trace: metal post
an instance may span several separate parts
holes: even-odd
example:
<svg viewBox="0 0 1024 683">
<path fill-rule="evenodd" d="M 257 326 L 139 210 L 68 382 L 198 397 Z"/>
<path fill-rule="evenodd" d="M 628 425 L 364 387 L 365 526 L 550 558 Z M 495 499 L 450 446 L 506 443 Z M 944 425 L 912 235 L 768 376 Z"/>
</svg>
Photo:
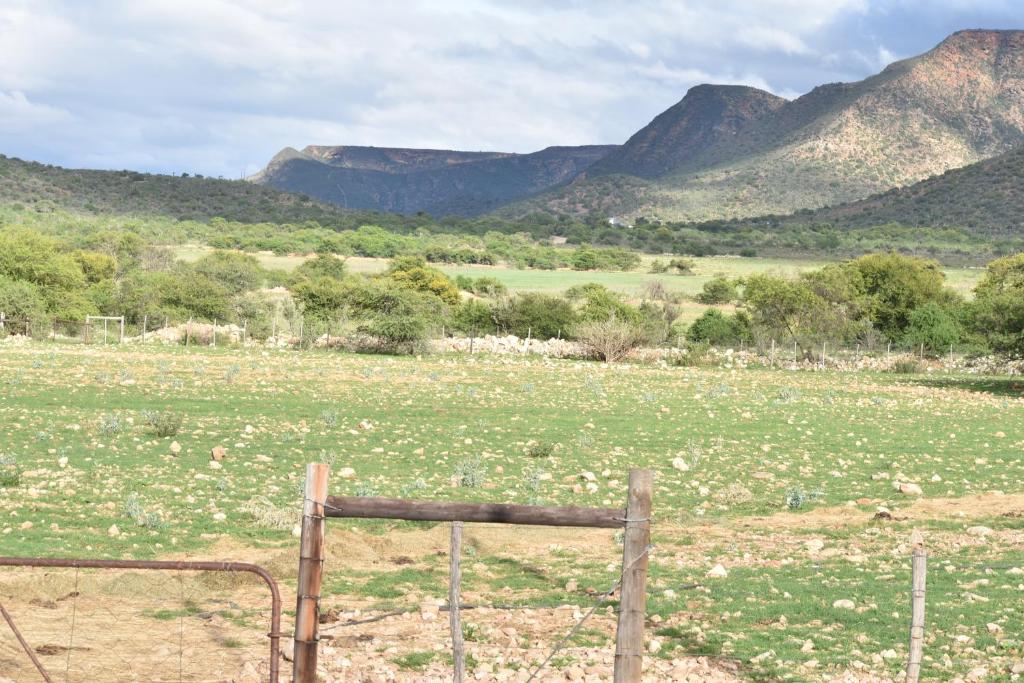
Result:
<svg viewBox="0 0 1024 683">
<path fill-rule="evenodd" d="M 125 319 L 122 315 L 119 322 L 119 344 L 123 344 L 124 340 L 125 326 Z"/>
<path fill-rule="evenodd" d="M 296 610 L 293 661 L 293 683 L 316 683 L 318 639 L 319 604 L 323 570 L 325 535 L 324 521 L 328 482 L 329 466 L 322 463 L 307 464 L 305 482 Z"/>
<path fill-rule="evenodd" d="M 625 521 L 623 560 L 623 572 L 614 664 L 614 683 L 641 683 L 644 645 L 644 629 L 646 598 L 646 583 L 650 537 L 650 523 L 653 476 L 652 470 L 634 469 L 629 472 L 627 507 Z"/>
<path fill-rule="evenodd" d="M 465 664 L 463 635 L 462 631 L 460 613 L 460 601 L 461 571 L 460 562 L 463 526 L 463 521 L 454 521 L 451 528 L 450 555 L 450 574 L 449 597 L 450 623 L 453 652 L 453 683 L 462 683 L 464 678 L 464 668 Z"/>
</svg>

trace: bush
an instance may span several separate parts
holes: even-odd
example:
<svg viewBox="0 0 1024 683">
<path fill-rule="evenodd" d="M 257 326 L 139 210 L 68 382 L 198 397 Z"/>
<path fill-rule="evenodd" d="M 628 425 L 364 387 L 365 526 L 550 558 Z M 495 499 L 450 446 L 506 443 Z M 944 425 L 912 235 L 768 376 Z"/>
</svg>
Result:
<svg viewBox="0 0 1024 683">
<path fill-rule="evenodd" d="M 672 258 L 668 265 L 668 269 L 673 271 L 679 275 L 692 275 L 696 264 L 694 260 L 689 258 Z"/>
<path fill-rule="evenodd" d="M 751 323 L 749 316 L 741 311 L 733 315 L 727 315 L 716 309 L 708 309 L 696 320 L 692 324 L 687 331 L 686 338 L 692 342 L 705 343 L 716 346 L 733 346 L 752 340 Z"/>
<path fill-rule="evenodd" d="M 450 305 L 456 305 L 461 299 L 458 286 L 442 272 L 435 268 L 428 266 L 424 258 L 419 256 L 402 256 L 394 259 L 385 273 L 385 277 L 402 286 L 414 291 L 433 295 Z"/>
<path fill-rule="evenodd" d="M 255 289 L 261 285 L 265 278 L 265 272 L 257 259 L 251 255 L 239 252 L 218 250 L 204 256 L 194 263 L 193 267 L 196 272 L 219 284 L 231 294 L 238 294 Z"/>
<path fill-rule="evenodd" d="M 936 303 L 930 302 L 911 311 L 904 341 L 916 348 L 923 347 L 930 355 L 940 355 L 950 348 L 950 346 L 959 342 L 961 338 L 960 326 L 956 319 Z"/>
<path fill-rule="evenodd" d="M 160 438 L 172 437 L 177 435 L 183 423 L 183 418 L 180 414 L 168 411 L 159 412 L 151 411 L 146 411 L 141 415 L 143 423 L 152 434 Z"/>
<path fill-rule="evenodd" d="M 375 281 L 352 290 L 351 303 L 354 315 L 359 322 L 357 331 L 375 339 L 378 349 L 398 353 L 411 353 L 422 350 L 432 328 L 440 322 L 443 312 L 443 306 L 437 297 L 391 284 L 386 281 Z"/>
<path fill-rule="evenodd" d="M 626 356 L 628 352 L 637 347 L 643 339 L 643 331 L 636 323 L 619 319 L 613 315 L 602 321 L 588 321 L 577 326 L 574 336 L 594 353 L 599 359 L 609 362 L 616 362 Z"/>
<path fill-rule="evenodd" d="M 493 329 L 495 325 L 491 306 L 481 300 L 469 299 L 455 309 L 452 318 L 451 324 L 453 329 L 464 334 L 476 336 L 482 331 L 486 333 Z"/>
<path fill-rule="evenodd" d="M 494 309 L 494 316 L 498 326 L 510 333 L 520 337 L 531 336 L 540 339 L 548 339 L 560 334 L 565 337 L 578 319 L 571 303 L 560 297 L 538 293 L 523 293 L 498 303 Z"/>
<path fill-rule="evenodd" d="M 293 280 L 304 278 L 312 279 L 327 278 L 338 280 L 344 279 L 347 273 L 345 260 L 331 254 L 320 253 L 313 258 L 303 262 L 293 272 Z"/>
<path fill-rule="evenodd" d="M 728 303 L 737 299 L 738 295 L 737 289 L 735 283 L 731 280 L 723 276 L 717 276 L 705 283 L 701 293 L 697 296 L 697 300 L 702 304 L 711 305 Z"/>
<path fill-rule="evenodd" d="M 918 360 L 911 358 L 903 358 L 896 361 L 891 367 L 891 372 L 898 374 L 917 374 L 920 370 L 920 366 Z"/>
<path fill-rule="evenodd" d="M 46 304 L 37 286 L 29 282 L 13 280 L 0 275 L 0 312 L 3 312 L 8 320 L 17 321 L 31 320 L 42 321 L 47 318 Z"/>
</svg>

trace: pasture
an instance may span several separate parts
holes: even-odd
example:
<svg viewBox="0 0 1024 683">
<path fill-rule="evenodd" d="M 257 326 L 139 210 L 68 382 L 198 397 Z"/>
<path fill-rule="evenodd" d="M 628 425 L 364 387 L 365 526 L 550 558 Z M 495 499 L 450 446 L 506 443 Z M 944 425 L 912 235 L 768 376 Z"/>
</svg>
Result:
<svg viewBox="0 0 1024 683">
<path fill-rule="evenodd" d="M 254 559 L 268 565 L 293 592 L 303 464 L 316 459 L 331 463 L 333 494 L 612 507 L 624 501 L 627 470 L 638 465 L 656 470 L 648 633 L 652 661 L 666 665 L 697 655 L 737 663 L 741 680 L 827 680 L 847 672 L 856 680 L 890 680 L 905 664 L 909 613 L 909 535 L 923 531 L 929 555 L 925 680 L 1005 680 L 1024 655 L 1024 404 L 1022 380 L 949 374 L 910 375 L 621 365 L 515 357 L 437 355 L 414 358 L 232 348 L 98 347 L 37 343 L 0 346 L 1 545 L 5 555 L 171 558 Z M 507 670 L 519 675 L 572 625 L 574 607 L 585 612 L 617 576 L 621 551 L 612 533 L 468 526 L 463 585 L 467 603 L 531 608 L 524 610 L 466 612 L 468 650 L 478 671 Z M 373 615 L 444 597 L 447 588 L 444 525 L 349 521 L 329 524 L 325 608 Z M 361 627 L 352 627 L 323 657 L 333 662 L 357 649 L 409 680 L 444 670 L 446 622 L 418 622 L 403 637 L 375 622 L 371 645 L 355 639 Z M 611 654 L 613 616 L 604 609 L 558 656 L 559 667 L 599 667 Z M 896 491 L 899 481 L 920 485 L 920 497 Z M 211 448 L 224 447 L 225 459 L 211 466 Z M 249 637 L 262 648 L 259 630 Z"/>
</svg>

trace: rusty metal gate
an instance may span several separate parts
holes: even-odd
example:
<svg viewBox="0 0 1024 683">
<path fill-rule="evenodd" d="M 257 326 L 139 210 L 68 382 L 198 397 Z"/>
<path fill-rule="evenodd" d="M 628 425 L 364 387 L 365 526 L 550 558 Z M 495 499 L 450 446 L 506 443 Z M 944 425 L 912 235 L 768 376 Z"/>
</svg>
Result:
<svg viewBox="0 0 1024 683">
<path fill-rule="evenodd" d="M 231 572 L 252 574 L 260 578 L 269 588 L 271 595 L 271 612 L 269 638 L 270 654 L 268 676 L 270 683 L 278 683 L 279 678 L 281 599 L 277 583 L 267 570 L 255 564 L 236 562 L 204 561 L 170 561 L 112 560 L 23 557 L 0 557 L 0 566 L 8 567 L 90 569 L 157 570 L 183 572 Z M 0 613 L 5 623 L 0 626 L 9 628 L 19 645 L 41 677 L 47 683 L 53 683 L 54 679 L 39 658 L 37 648 L 32 647 L 8 610 L 0 601 Z M 69 661 L 72 644 L 70 640 L 74 633 L 74 613 L 72 613 L 71 630 L 67 649 Z"/>
</svg>

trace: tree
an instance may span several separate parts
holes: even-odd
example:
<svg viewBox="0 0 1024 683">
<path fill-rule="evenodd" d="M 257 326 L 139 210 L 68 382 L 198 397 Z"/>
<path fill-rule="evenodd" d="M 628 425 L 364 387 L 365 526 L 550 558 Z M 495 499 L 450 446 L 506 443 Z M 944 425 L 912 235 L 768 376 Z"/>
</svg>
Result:
<svg viewBox="0 0 1024 683">
<path fill-rule="evenodd" d="M 997 259 L 988 265 L 986 273 L 975 289 L 975 300 L 968 305 L 967 312 L 971 327 L 986 340 L 993 349 L 1000 353 L 1024 355 L 1024 253 Z"/>
<path fill-rule="evenodd" d="M 734 282 L 728 278 L 723 276 L 717 276 L 706 282 L 697 298 L 699 302 L 707 305 L 724 304 L 735 300 L 738 296 L 737 288 Z"/>
<path fill-rule="evenodd" d="M 734 346 L 742 342 L 748 342 L 752 341 L 750 317 L 741 311 L 733 315 L 728 315 L 714 308 L 707 310 L 696 320 L 692 324 L 687 331 L 687 339 L 694 342 L 704 342 L 716 346 Z"/>
<path fill-rule="evenodd" d="M 908 325 L 903 339 L 914 348 L 921 347 L 932 355 L 939 355 L 961 340 L 961 330 L 958 321 L 945 309 L 936 302 L 929 302 L 911 311 Z"/>
<path fill-rule="evenodd" d="M 344 279 L 347 273 L 345 260 L 328 253 L 319 253 L 313 258 L 305 261 L 293 271 L 293 279 L 307 278 L 312 279 L 323 277 L 339 280 Z"/>
<path fill-rule="evenodd" d="M 866 296 L 868 316 L 876 329 L 892 338 L 899 338 L 908 326 L 911 312 L 926 303 L 948 300 L 948 295 L 943 291 L 944 276 L 937 262 L 893 253 L 883 254 L 867 254 L 848 263 L 847 267 L 854 272 L 854 285 Z"/>
<path fill-rule="evenodd" d="M 420 256 L 402 256 L 393 259 L 385 273 L 385 277 L 397 284 L 410 290 L 433 295 L 450 305 L 458 304 L 460 300 L 459 290 L 454 282 L 438 269 L 428 266 L 424 258 Z"/>
<path fill-rule="evenodd" d="M 240 294 L 255 289 L 261 285 L 265 278 L 265 272 L 257 259 L 251 255 L 239 252 L 218 250 L 201 257 L 193 266 L 196 272 L 219 284 L 232 294 Z"/>
<path fill-rule="evenodd" d="M 522 337 L 529 335 L 541 339 L 552 338 L 559 334 L 565 337 L 578 320 L 572 304 L 561 297 L 538 293 L 522 293 L 500 302 L 494 307 L 494 317 L 498 324 L 510 333 Z"/>
<path fill-rule="evenodd" d="M 303 313 L 317 320 L 328 321 L 336 319 L 351 299 L 352 289 L 341 281 L 328 277 L 321 276 L 313 279 L 305 279 L 300 281 L 292 287 L 292 295 L 302 306 Z"/>
</svg>

